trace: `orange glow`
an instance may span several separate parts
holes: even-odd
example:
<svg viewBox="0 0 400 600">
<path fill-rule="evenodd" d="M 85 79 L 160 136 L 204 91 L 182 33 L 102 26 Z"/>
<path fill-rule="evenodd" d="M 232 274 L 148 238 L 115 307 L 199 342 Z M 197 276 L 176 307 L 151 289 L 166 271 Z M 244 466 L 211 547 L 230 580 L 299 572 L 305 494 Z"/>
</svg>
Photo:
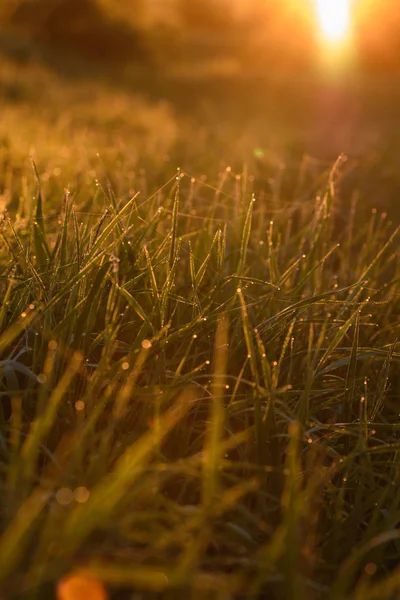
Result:
<svg viewBox="0 0 400 600">
<path fill-rule="evenodd" d="M 338 43 L 346 38 L 350 29 L 350 0 L 316 0 L 316 5 L 318 17 L 322 33 L 325 40 L 331 43 Z"/>
</svg>

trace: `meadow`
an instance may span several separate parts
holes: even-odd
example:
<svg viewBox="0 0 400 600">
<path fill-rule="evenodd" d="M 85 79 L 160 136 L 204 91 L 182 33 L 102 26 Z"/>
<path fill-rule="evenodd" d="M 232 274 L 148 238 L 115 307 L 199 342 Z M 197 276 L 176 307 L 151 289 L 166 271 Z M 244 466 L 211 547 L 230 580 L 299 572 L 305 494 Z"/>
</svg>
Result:
<svg viewBox="0 0 400 600">
<path fill-rule="evenodd" d="M 3 60 L 1 68 L 0 177 L 0 386 L 0 598 L 14 599 L 62 598 L 58 583 L 68 574 L 79 573 L 92 585 L 85 597 L 101 598 L 100 581 L 111 598 L 124 599 L 264 599 L 394 600 L 400 595 L 399 396 L 399 233 L 396 220 L 396 152 L 380 149 L 360 157 L 312 157 L 295 150 L 297 138 L 271 117 L 225 122 L 225 98 L 215 113 L 200 102 L 197 120 L 181 107 L 98 81 L 76 81 L 34 65 L 26 69 Z"/>
</svg>

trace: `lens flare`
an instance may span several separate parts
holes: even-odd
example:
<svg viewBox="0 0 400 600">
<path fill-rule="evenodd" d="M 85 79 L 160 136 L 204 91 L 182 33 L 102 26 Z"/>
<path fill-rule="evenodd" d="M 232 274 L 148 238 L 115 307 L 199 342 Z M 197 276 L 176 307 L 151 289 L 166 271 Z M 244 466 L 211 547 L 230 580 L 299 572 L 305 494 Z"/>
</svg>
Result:
<svg viewBox="0 0 400 600">
<path fill-rule="evenodd" d="M 350 0 L 316 0 L 317 10 L 320 25 L 324 38 L 328 41 L 333 43 L 338 42 L 346 38 L 350 28 Z"/>
</svg>

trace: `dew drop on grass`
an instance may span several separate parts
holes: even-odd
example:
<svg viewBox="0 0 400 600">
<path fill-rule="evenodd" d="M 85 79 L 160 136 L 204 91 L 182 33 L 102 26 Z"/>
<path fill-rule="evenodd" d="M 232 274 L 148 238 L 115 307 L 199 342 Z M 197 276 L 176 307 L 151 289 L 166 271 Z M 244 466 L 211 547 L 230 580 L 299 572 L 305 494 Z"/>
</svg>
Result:
<svg viewBox="0 0 400 600">
<path fill-rule="evenodd" d="M 142 341 L 142 345 L 141 343 L 143 349 L 150 349 L 152 346 L 152 344 L 150 340 L 146 339 Z M 166 342 L 167 344 L 167 341 Z"/>
<path fill-rule="evenodd" d="M 127 370 L 129 369 L 129 362 L 124 362 L 122 365 L 122 370 L 126 371 Z"/>
<path fill-rule="evenodd" d="M 82 401 L 80 400 L 75 402 L 75 409 L 79 412 L 83 411 L 85 408 L 85 403 Z"/>
</svg>

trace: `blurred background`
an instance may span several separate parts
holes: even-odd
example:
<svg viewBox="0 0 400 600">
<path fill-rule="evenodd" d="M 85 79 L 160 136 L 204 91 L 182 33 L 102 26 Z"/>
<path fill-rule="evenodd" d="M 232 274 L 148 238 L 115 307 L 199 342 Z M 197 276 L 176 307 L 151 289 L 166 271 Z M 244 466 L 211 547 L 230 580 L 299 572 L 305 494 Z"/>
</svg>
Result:
<svg viewBox="0 0 400 600">
<path fill-rule="evenodd" d="M 27 59 L 30 53 L 40 53 L 44 58 L 59 52 L 66 59 L 74 56 L 104 64 L 140 62 L 160 67 L 200 69 L 203 73 L 207 62 L 209 68 L 218 61 L 221 70 L 232 73 L 245 72 L 253 73 L 268 70 L 272 73 L 309 73 L 316 70 L 320 61 L 320 33 L 318 25 L 318 0 L 125 0 L 121 2 L 113 0 L 1 0 L 1 49 L 21 59 Z M 348 0 L 351 14 L 353 67 L 363 74 L 395 74 L 400 70 L 400 11 L 396 0 Z M 329 0 L 325 0 L 325 4 L 336 4 Z"/>
<path fill-rule="evenodd" d="M 147 154 L 158 164 L 172 159 L 184 164 L 210 147 L 209 140 L 220 144 L 215 152 L 217 162 L 241 160 L 249 151 L 267 163 L 283 153 L 289 165 L 292 156 L 297 161 L 307 152 L 321 160 L 332 160 L 341 152 L 371 158 L 367 172 L 377 168 L 377 161 L 384 161 L 386 177 L 393 189 L 397 164 L 397 145 L 400 92 L 400 6 L 396 0 L 2 0 L 0 7 L 0 79 L 4 118 L 0 132 L 5 146 L 19 146 L 22 153 L 37 147 L 38 136 L 51 147 L 51 132 L 43 133 L 44 122 L 52 122 L 53 135 L 83 139 L 105 153 L 107 148 L 124 145 L 126 134 L 135 135 L 135 150 L 144 162 Z M 26 124 L 21 132 L 21 110 Z"/>
</svg>

